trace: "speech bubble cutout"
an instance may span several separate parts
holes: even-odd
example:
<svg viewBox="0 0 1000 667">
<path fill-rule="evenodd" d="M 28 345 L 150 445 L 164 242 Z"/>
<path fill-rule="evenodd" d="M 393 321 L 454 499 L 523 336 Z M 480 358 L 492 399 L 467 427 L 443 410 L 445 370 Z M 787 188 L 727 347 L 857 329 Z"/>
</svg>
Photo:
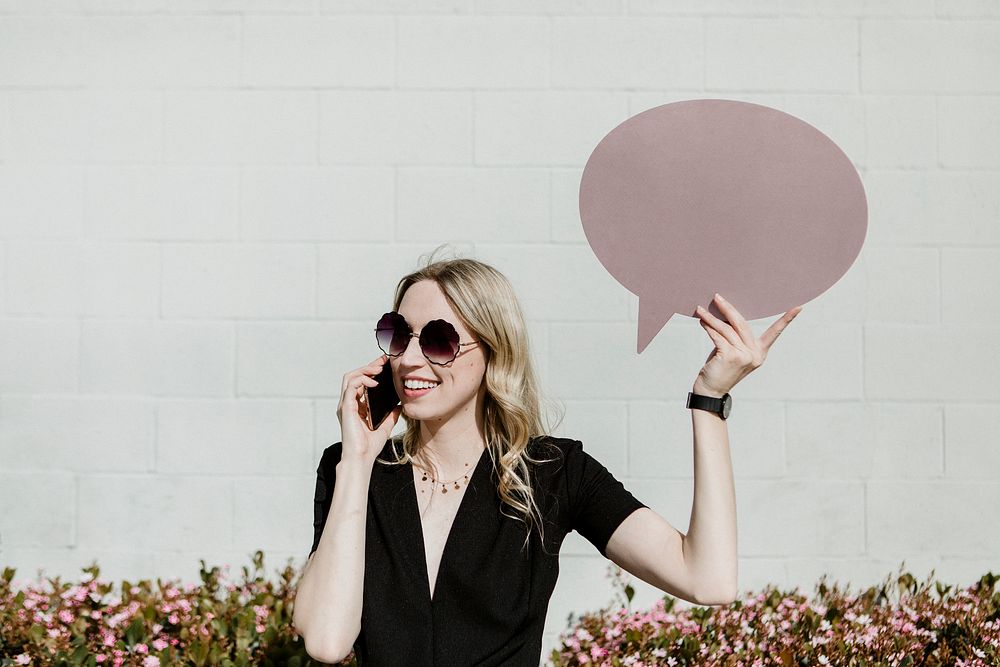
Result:
<svg viewBox="0 0 1000 667">
<path fill-rule="evenodd" d="M 579 205 L 585 236 L 599 260 L 617 281 L 639 297 L 637 353 L 641 353 L 675 313 L 696 315 L 699 303 L 719 318 L 728 321 L 712 301 L 718 291 L 749 321 L 782 313 L 821 294 L 843 276 L 859 254 L 867 232 L 868 207 L 863 185 L 850 159 L 829 137 L 800 119 L 767 106 L 725 99 L 698 99 L 667 104 L 649 109 L 624 121 L 604 137 L 588 159 L 581 179 Z"/>
</svg>

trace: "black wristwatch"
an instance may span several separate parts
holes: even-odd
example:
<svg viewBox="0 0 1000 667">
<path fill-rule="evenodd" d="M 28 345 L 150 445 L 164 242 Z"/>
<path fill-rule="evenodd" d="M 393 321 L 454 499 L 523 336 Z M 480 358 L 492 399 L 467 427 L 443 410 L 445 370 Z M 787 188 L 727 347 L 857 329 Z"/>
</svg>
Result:
<svg viewBox="0 0 1000 667">
<path fill-rule="evenodd" d="M 715 413 L 723 420 L 727 419 L 731 410 L 732 400 L 730 394 L 726 393 L 721 397 L 714 397 L 696 394 L 690 391 L 688 394 L 687 408 L 700 409 Z"/>
</svg>

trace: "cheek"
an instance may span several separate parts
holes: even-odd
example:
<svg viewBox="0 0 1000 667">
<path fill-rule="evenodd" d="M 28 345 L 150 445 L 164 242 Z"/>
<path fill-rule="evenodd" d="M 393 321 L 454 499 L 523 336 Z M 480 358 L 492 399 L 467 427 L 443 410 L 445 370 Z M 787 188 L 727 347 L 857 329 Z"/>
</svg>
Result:
<svg viewBox="0 0 1000 667">
<path fill-rule="evenodd" d="M 474 394 L 478 391 L 485 379 L 485 367 L 475 361 L 465 362 L 453 375 L 451 385 L 463 393 Z"/>
</svg>

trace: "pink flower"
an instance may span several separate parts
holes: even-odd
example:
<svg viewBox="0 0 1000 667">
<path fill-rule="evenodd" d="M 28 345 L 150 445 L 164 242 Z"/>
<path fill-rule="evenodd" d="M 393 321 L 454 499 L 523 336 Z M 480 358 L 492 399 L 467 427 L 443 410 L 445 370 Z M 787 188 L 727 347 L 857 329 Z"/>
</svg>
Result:
<svg viewBox="0 0 1000 667">
<path fill-rule="evenodd" d="M 148 653 L 148 647 L 146 644 L 142 643 L 138 643 L 135 647 L 135 651 L 138 653 Z"/>
<path fill-rule="evenodd" d="M 26 653 L 22 653 L 17 656 L 15 660 L 15 664 L 21 665 L 25 665 L 30 664 L 31 660 L 30 656 Z"/>
<path fill-rule="evenodd" d="M 160 661 L 158 657 L 154 656 L 147 656 L 142 663 L 143 667 L 159 667 Z"/>
<path fill-rule="evenodd" d="M 151 643 L 156 650 L 161 651 L 169 646 L 168 642 L 167 642 L 161 638 L 158 638 Z"/>
</svg>

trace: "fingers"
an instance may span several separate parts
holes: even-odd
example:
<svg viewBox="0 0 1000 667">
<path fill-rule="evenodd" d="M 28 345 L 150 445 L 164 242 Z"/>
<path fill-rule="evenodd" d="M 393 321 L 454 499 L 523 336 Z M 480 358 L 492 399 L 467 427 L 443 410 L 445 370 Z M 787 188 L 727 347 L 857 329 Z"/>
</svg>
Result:
<svg viewBox="0 0 1000 667">
<path fill-rule="evenodd" d="M 754 342 L 754 335 L 752 329 L 746 319 L 740 314 L 738 310 L 721 295 L 716 293 L 714 300 L 722 312 L 727 318 L 732 326 L 738 334 L 743 343 L 748 347 L 752 346 Z"/>
<path fill-rule="evenodd" d="M 714 316 L 706 309 L 699 305 L 697 308 L 697 313 L 702 319 L 702 321 L 716 331 L 732 345 L 736 346 L 740 346 L 742 342 L 739 334 L 727 323 Z"/>
<path fill-rule="evenodd" d="M 365 386 L 374 387 L 380 384 L 376 379 L 362 372 L 356 371 L 348 374 L 345 378 L 341 399 L 342 405 L 348 397 L 353 397 L 355 401 L 361 397 Z M 356 404 L 351 406 L 351 410 L 356 410 Z"/>
<path fill-rule="evenodd" d="M 761 336 L 761 343 L 765 352 L 772 346 L 774 342 L 791 321 L 801 312 L 803 306 L 799 306 L 788 311 L 780 318 L 773 323 Z"/>
<path fill-rule="evenodd" d="M 362 375 L 368 376 L 373 375 L 377 375 L 381 370 L 385 362 L 389 358 L 384 353 L 367 365 L 350 371 L 344 375 L 342 383 L 342 393 L 346 392 L 350 379 Z"/>
</svg>

